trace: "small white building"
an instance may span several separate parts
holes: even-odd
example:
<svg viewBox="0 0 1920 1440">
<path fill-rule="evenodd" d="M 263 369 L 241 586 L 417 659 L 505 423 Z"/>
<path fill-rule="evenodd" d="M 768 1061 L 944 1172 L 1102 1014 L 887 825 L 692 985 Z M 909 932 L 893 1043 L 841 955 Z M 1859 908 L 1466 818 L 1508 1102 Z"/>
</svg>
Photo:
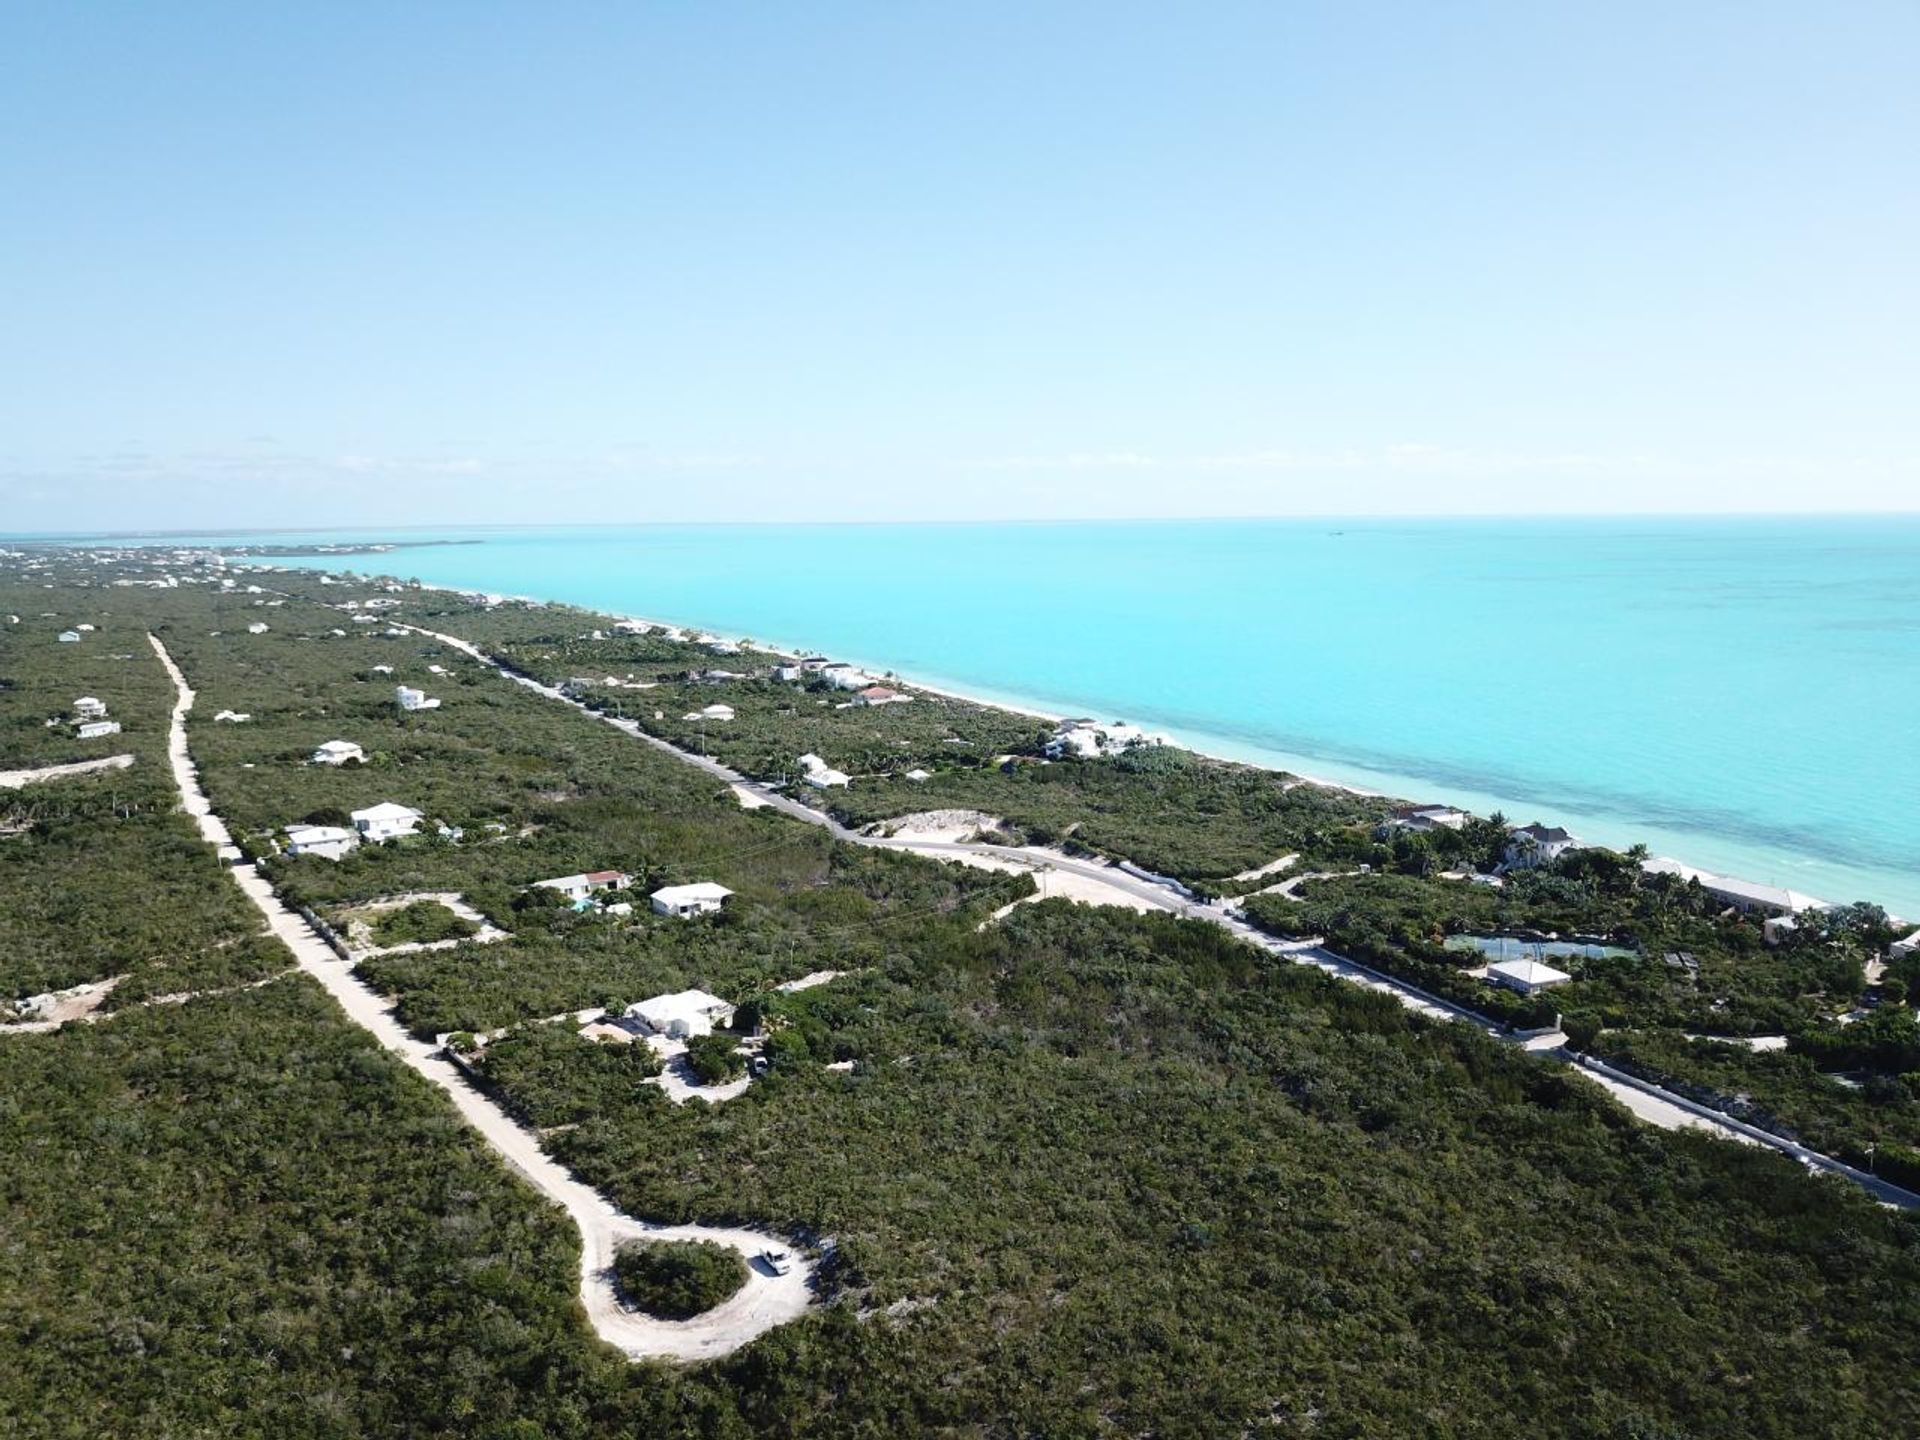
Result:
<svg viewBox="0 0 1920 1440">
<path fill-rule="evenodd" d="M 319 825 L 298 825 L 285 828 L 285 852 L 291 855 L 310 855 L 337 861 L 357 847 L 360 842 L 358 835 L 354 831 L 340 827 Z"/>
<path fill-rule="evenodd" d="M 247 627 L 247 633 L 255 635 L 267 633 L 270 627 L 264 622 L 252 622 Z"/>
<path fill-rule="evenodd" d="M 931 773 L 925 769 L 917 767 L 906 772 L 902 778 L 915 783 L 922 783 L 931 778 Z"/>
<path fill-rule="evenodd" d="M 803 783 L 816 788 L 844 787 L 850 783 L 850 778 L 846 773 L 830 767 L 824 759 L 816 754 L 809 753 L 799 756 L 797 762 L 801 768 Z"/>
<path fill-rule="evenodd" d="M 122 728 L 119 721 L 100 719 L 83 722 L 78 725 L 76 731 L 77 738 L 85 740 L 105 737 L 120 733 Z"/>
<path fill-rule="evenodd" d="M 373 844 L 414 834 L 423 817 L 420 812 L 393 802 L 383 802 L 374 806 L 352 812 L 351 817 L 355 828 L 363 839 Z"/>
<path fill-rule="evenodd" d="M 107 704 L 96 697 L 84 696 L 75 699 L 72 709 L 76 717 L 83 720 L 104 718 L 108 712 Z"/>
<path fill-rule="evenodd" d="M 1509 868 L 1521 869 L 1538 867 L 1549 863 L 1571 850 L 1580 848 L 1580 842 L 1568 831 L 1561 827 L 1546 827 L 1538 822 L 1511 830 L 1512 839 L 1504 851 L 1505 862 Z"/>
<path fill-rule="evenodd" d="M 651 1033 L 675 1039 L 686 1039 L 712 1033 L 716 1026 L 725 1026 L 731 1022 L 736 1007 L 710 993 L 696 989 L 658 996 L 630 1005 L 624 1013 L 629 1022 Z"/>
<path fill-rule="evenodd" d="M 1044 748 L 1048 758 L 1094 759 L 1122 754 L 1136 747 L 1159 742 L 1137 727 L 1120 722 L 1103 724 L 1085 718 L 1062 721 Z"/>
<path fill-rule="evenodd" d="M 213 717 L 215 722 L 226 723 L 249 723 L 252 715 L 248 712 L 237 712 L 230 709 L 218 711 Z"/>
<path fill-rule="evenodd" d="M 1489 982 L 1520 993 L 1530 995 L 1551 987 L 1569 982 L 1573 976 L 1533 958 L 1497 961 L 1487 967 L 1486 976 Z"/>
<path fill-rule="evenodd" d="M 1400 810 L 1388 823 L 1389 828 L 1421 832 L 1429 832 L 1437 829 L 1460 830 L 1471 818 L 1467 812 L 1445 806 L 1416 806 Z"/>
<path fill-rule="evenodd" d="M 833 688 L 847 690 L 859 690 L 873 683 L 873 677 L 844 662 L 837 662 L 821 667 L 817 674 Z"/>
<path fill-rule="evenodd" d="M 1914 954 L 1920 954 L 1920 929 L 1903 939 L 1895 942 L 1889 948 L 1888 955 L 1890 959 L 1901 959 Z"/>
<path fill-rule="evenodd" d="M 325 742 L 312 753 L 311 763 L 336 766 L 352 761 L 365 763 L 366 756 L 361 746 L 355 743 L 337 739 Z"/>
<path fill-rule="evenodd" d="M 404 685 L 400 685 L 396 687 L 396 702 L 401 710 L 408 712 L 429 710 L 440 706 L 441 702 L 438 698 L 429 697 L 421 690 Z"/>
<path fill-rule="evenodd" d="M 720 703 L 708 705 L 697 711 L 689 713 L 682 718 L 686 721 L 717 721 L 721 722 L 732 721 L 735 717 L 735 712 L 732 706 Z"/>
<path fill-rule="evenodd" d="M 603 870 L 560 877 L 536 882 L 536 887 L 556 890 L 569 900 L 579 902 L 599 892 L 625 890 L 631 883 L 631 876 L 623 872 Z"/>
<path fill-rule="evenodd" d="M 635 636 L 646 635 L 652 627 L 646 622 L 628 619 L 615 622 L 613 629 L 616 634 Z"/>
<path fill-rule="evenodd" d="M 59 634 L 57 638 L 60 643 L 78 643 L 81 638 L 81 634 L 74 630 L 65 630 Z"/>
<path fill-rule="evenodd" d="M 774 666 L 772 673 L 774 679 L 784 682 L 792 682 L 800 680 L 804 672 L 799 662 L 784 662 Z"/>
<path fill-rule="evenodd" d="M 1776 947 L 1787 942 L 1798 929 L 1798 921 L 1793 915 L 1769 915 L 1762 922 L 1763 940 L 1765 944 Z"/>
<path fill-rule="evenodd" d="M 652 893 L 649 898 L 652 909 L 656 914 L 678 918 L 687 918 L 720 912 L 725 901 L 735 892 L 710 881 L 690 884 L 665 887 Z"/>
</svg>

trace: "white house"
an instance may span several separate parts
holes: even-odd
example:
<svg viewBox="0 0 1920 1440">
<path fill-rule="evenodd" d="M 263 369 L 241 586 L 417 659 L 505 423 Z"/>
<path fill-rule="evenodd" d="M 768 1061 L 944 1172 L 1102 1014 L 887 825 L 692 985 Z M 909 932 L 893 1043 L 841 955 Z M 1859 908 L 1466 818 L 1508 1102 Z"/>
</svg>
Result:
<svg viewBox="0 0 1920 1440">
<path fill-rule="evenodd" d="M 678 918 L 688 918 L 720 911 L 726 899 L 734 893 L 728 889 L 710 881 L 665 887 L 652 893 L 650 897 L 651 907 L 656 914 Z"/>
<path fill-rule="evenodd" d="M 269 626 L 263 622 L 252 622 L 247 627 L 248 633 L 256 635 L 268 632 Z"/>
<path fill-rule="evenodd" d="M 1501 961 L 1488 965 L 1486 975 L 1491 983 L 1525 994 L 1533 994 L 1545 989 L 1569 982 L 1573 978 L 1569 974 L 1532 958 Z"/>
<path fill-rule="evenodd" d="M 779 681 L 788 682 L 798 681 L 804 673 L 800 664 L 796 662 L 783 662 L 774 666 L 772 673 L 774 678 Z"/>
<path fill-rule="evenodd" d="M 735 711 L 731 706 L 717 702 L 682 717 L 686 721 L 732 721 L 735 717 Z"/>
<path fill-rule="evenodd" d="M 76 630 L 65 630 L 59 634 L 58 639 L 59 643 L 76 643 L 80 641 L 81 636 Z"/>
<path fill-rule="evenodd" d="M 848 690 L 857 690 L 872 684 L 872 677 L 844 662 L 836 662 L 822 667 L 817 673 L 833 688 Z"/>
<path fill-rule="evenodd" d="M 1762 929 L 1764 943 L 1771 946 L 1778 946 L 1786 942 L 1798 928 L 1798 921 L 1791 915 L 1770 915 L 1763 920 Z"/>
<path fill-rule="evenodd" d="M 1641 868 L 1648 874 L 1671 874 L 1686 880 L 1697 881 L 1708 894 L 1733 908 L 1744 912 L 1792 916 L 1811 909 L 1828 909 L 1827 903 L 1814 897 L 1785 888 L 1754 883 L 1699 870 L 1668 858 L 1661 857 L 1646 861 Z"/>
<path fill-rule="evenodd" d="M 1895 942 L 1889 947 L 1888 955 L 1890 959 L 1901 959 L 1920 952 L 1920 929 L 1903 939 Z"/>
<path fill-rule="evenodd" d="M 334 826 L 310 825 L 286 826 L 285 833 L 285 851 L 291 855 L 312 855 L 331 860 L 339 860 L 359 845 L 359 838 L 354 831 Z"/>
<path fill-rule="evenodd" d="M 872 685 L 858 691 L 855 695 L 853 703 L 858 706 L 876 706 L 897 703 L 906 703 L 911 701 L 913 697 L 883 685 Z"/>
<path fill-rule="evenodd" d="M 96 628 L 92 623 L 81 623 L 75 627 L 77 631 L 84 633 L 89 632 L 93 632 Z"/>
<path fill-rule="evenodd" d="M 73 712 L 78 719 L 97 719 L 105 717 L 109 711 L 107 705 L 96 697 L 82 696 L 73 701 Z"/>
<path fill-rule="evenodd" d="M 818 788 L 825 788 L 848 785 L 851 779 L 846 773 L 830 767 L 818 754 L 807 753 L 800 756 L 797 761 L 802 770 L 803 783 Z"/>
<path fill-rule="evenodd" d="M 629 635 L 644 635 L 648 633 L 651 627 L 647 622 L 629 619 L 616 622 L 613 628 L 616 634 Z"/>
<path fill-rule="evenodd" d="M 1504 853 L 1505 862 L 1509 868 L 1533 868 L 1549 863 L 1571 850 L 1580 848 L 1580 842 L 1563 827 L 1549 827 L 1536 823 L 1511 830 L 1512 838 Z"/>
<path fill-rule="evenodd" d="M 312 763 L 336 766 L 350 761 L 365 762 L 366 757 L 362 747 L 355 743 L 342 740 L 330 740 L 317 747 L 311 758 Z"/>
<path fill-rule="evenodd" d="M 215 722 L 234 723 L 245 723 L 250 722 L 251 716 L 249 712 L 236 712 L 230 709 L 217 712 L 213 717 Z"/>
<path fill-rule="evenodd" d="M 422 690 L 400 684 L 396 689 L 396 702 L 401 710 L 410 712 L 427 710 L 440 707 L 440 699 L 428 697 Z"/>
<path fill-rule="evenodd" d="M 1063 720 L 1045 747 L 1045 753 L 1051 758 L 1071 758 L 1090 759 L 1121 754 L 1137 746 L 1158 742 L 1137 727 L 1119 722 L 1104 725 L 1087 718 Z"/>
<path fill-rule="evenodd" d="M 77 738 L 82 739 L 101 738 L 119 733 L 122 727 L 118 721 L 102 719 L 83 722 L 76 729 Z"/>
<path fill-rule="evenodd" d="M 731 1022 L 736 1007 L 710 993 L 699 990 L 688 990 L 659 996 L 630 1005 L 624 1013 L 627 1019 L 652 1033 L 680 1040 L 710 1034 L 717 1025 L 723 1026 Z"/>
<path fill-rule="evenodd" d="M 827 657 L 819 656 L 803 657 L 799 662 L 800 669 L 805 673 L 818 673 L 826 669 L 831 663 Z"/>
<path fill-rule="evenodd" d="M 420 812 L 393 802 L 384 802 L 372 807 L 352 812 L 351 818 L 355 828 L 362 838 L 370 842 L 381 842 L 413 834 L 423 818 Z"/>
<path fill-rule="evenodd" d="M 603 870 L 570 875 L 536 882 L 536 887 L 557 890 L 570 901 L 581 901 L 599 892 L 626 889 L 631 883 L 632 877 L 623 872 Z"/>
<path fill-rule="evenodd" d="M 719 640 L 710 643 L 708 647 L 711 652 L 720 655 L 736 655 L 741 653 L 741 648 L 736 642 L 725 640 Z"/>
<path fill-rule="evenodd" d="M 1398 811 L 1388 823 L 1389 828 L 1425 832 L 1443 828 L 1458 831 L 1472 818 L 1465 812 L 1448 806 L 1415 806 Z"/>
<path fill-rule="evenodd" d="M 917 767 L 906 772 L 902 778 L 915 783 L 922 783 L 931 778 L 931 773 L 925 769 Z"/>
</svg>

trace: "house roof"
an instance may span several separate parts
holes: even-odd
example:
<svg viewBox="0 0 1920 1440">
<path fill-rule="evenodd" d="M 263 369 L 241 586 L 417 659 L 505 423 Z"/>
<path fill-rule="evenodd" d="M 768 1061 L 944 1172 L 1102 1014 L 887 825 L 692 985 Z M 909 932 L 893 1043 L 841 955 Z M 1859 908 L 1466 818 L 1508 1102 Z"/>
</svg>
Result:
<svg viewBox="0 0 1920 1440">
<path fill-rule="evenodd" d="M 327 741 L 316 747 L 316 751 L 336 752 L 350 750 L 358 751 L 362 748 L 356 743 L 338 739 Z"/>
<path fill-rule="evenodd" d="M 294 825 L 286 827 L 284 832 L 289 842 L 298 845 L 312 845 L 353 838 L 353 832 L 341 827 L 318 825 Z"/>
<path fill-rule="evenodd" d="M 666 1028 L 672 1021 L 705 1018 L 733 1008 L 730 1003 L 702 990 L 692 989 L 653 997 L 628 1006 L 624 1014 L 642 1020 L 655 1029 Z"/>
<path fill-rule="evenodd" d="M 626 873 L 613 870 L 598 870 L 593 872 L 586 872 L 583 878 L 593 883 L 610 883 L 626 880 L 630 878 Z"/>
<path fill-rule="evenodd" d="M 356 822 L 364 821 L 411 819 L 417 821 L 422 818 L 421 812 L 401 805 L 395 802 L 383 802 L 374 806 L 351 812 L 352 817 Z"/>
<path fill-rule="evenodd" d="M 689 884 L 664 887 L 651 893 L 650 899 L 657 900 L 669 905 L 701 901 L 721 901 L 731 896 L 734 892 L 714 882 L 697 882 Z"/>
<path fill-rule="evenodd" d="M 1500 975 L 1529 985 L 1543 985 L 1568 981 L 1572 979 L 1570 974 L 1533 959 L 1517 959 L 1497 962 L 1488 966 L 1489 975 Z"/>
<path fill-rule="evenodd" d="M 1513 832 L 1516 836 L 1527 836 L 1541 843 L 1551 843 L 1574 840 L 1573 834 L 1562 827 L 1548 827 L 1536 823 L 1516 828 Z"/>
</svg>

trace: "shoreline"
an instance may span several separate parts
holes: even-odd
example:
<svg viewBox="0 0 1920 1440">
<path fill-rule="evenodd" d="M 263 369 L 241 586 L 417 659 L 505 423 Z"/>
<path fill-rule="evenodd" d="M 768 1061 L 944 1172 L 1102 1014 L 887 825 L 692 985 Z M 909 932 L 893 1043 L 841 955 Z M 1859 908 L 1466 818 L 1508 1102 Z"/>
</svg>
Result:
<svg viewBox="0 0 1920 1440">
<path fill-rule="evenodd" d="M 1207 760 L 1279 773 L 1316 787 L 1367 798 L 1387 799 L 1410 804 L 1447 804 L 1481 815 L 1494 813 L 1484 806 L 1490 799 L 1503 814 L 1509 802 L 1462 787 L 1453 789 L 1450 795 L 1425 799 L 1316 774 L 1290 763 L 1294 757 L 1252 746 L 1245 747 L 1255 758 L 1222 752 L 1219 737 L 1185 738 L 1178 730 L 1156 730 L 1167 742 Z M 786 640 L 771 640 L 719 631 L 694 622 L 603 610 L 567 601 L 432 582 L 421 582 L 420 588 L 469 600 L 479 599 L 571 610 L 614 623 L 625 620 L 660 628 L 670 628 L 744 646 L 785 660 L 824 653 L 818 648 L 797 646 Z M 877 675 L 893 675 L 901 685 L 954 701 L 1056 724 L 1067 716 L 1065 711 L 1040 708 L 1047 703 L 959 688 L 962 683 L 943 678 L 932 682 L 917 680 L 887 665 L 849 655 L 846 662 Z M 1734 871 L 1696 865 L 1665 853 L 1653 853 L 1649 860 L 1678 863 L 1709 878 L 1800 889 L 1773 878 L 1758 883 Z M 1622 850 L 1637 841 L 1586 840 L 1582 842 Z M 1551 817 L 1556 813 L 1552 806 L 1540 806 L 1534 818 Z M 1574 822 L 1586 827 L 1597 823 L 1591 818 Z M 1890 920 L 1901 918 L 1887 905 Z M 1650 835 L 1661 827 L 1641 827 Z M 1395 777 L 1382 776 L 1390 784 Z"/>
</svg>

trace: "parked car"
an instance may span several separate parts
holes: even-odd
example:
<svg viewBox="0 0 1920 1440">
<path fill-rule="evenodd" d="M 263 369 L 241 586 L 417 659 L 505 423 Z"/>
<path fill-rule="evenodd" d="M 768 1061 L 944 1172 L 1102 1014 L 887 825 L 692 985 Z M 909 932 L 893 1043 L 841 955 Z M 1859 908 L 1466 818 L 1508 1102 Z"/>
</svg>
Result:
<svg viewBox="0 0 1920 1440">
<path fill-rule="evenodd" d="M 776 1275 L 786 1275 L 791 1271 L 793 1262 L 789 1252 L 769 1248 L 761 1252 L 758 1258 Z"/>
</svg>

